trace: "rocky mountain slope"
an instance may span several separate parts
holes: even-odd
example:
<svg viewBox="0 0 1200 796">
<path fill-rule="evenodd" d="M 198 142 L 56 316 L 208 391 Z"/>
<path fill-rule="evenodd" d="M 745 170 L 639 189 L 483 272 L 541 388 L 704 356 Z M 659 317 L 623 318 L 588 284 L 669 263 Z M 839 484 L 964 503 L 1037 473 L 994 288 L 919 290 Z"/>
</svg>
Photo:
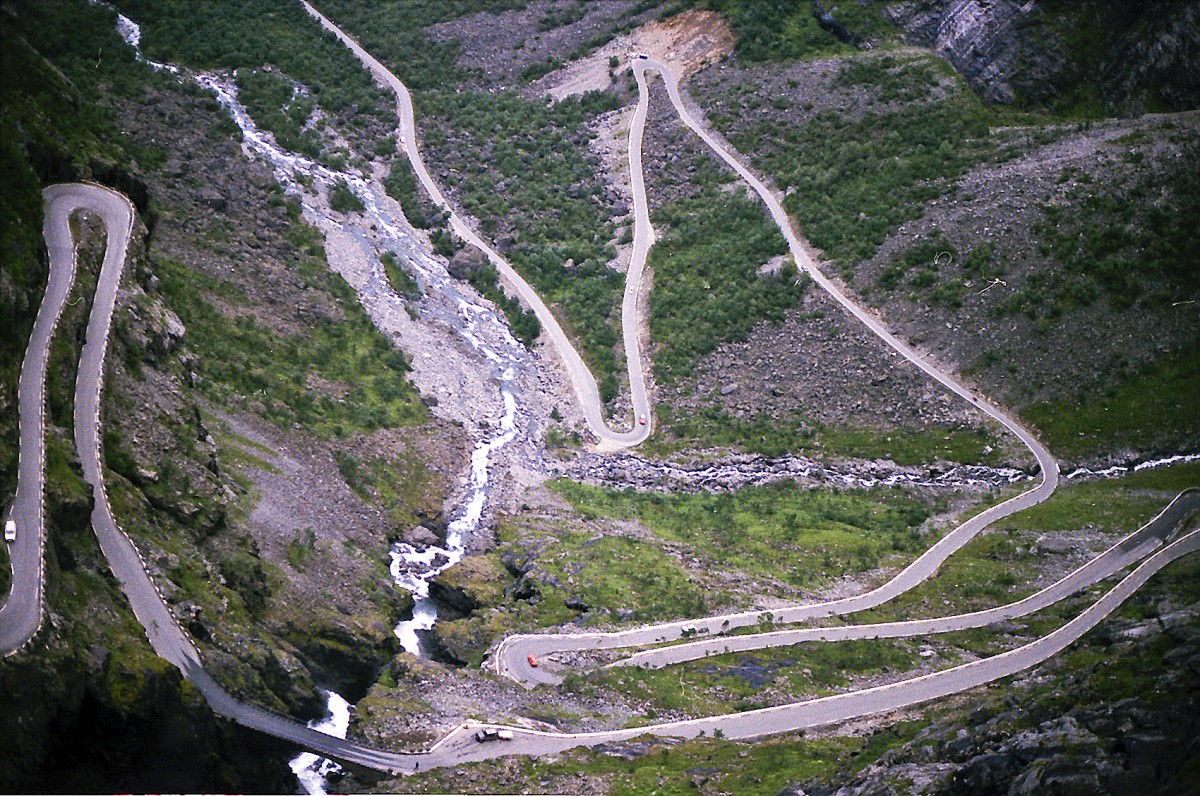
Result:
<svg viewBox="0 0 1200 796">
<path fill-rule="evenodd" d="M 814 288 L 787 284 L 767 219 L 671 115 L 657 83 L 647 135 L 647 179 L 661 251 L 720 279 L 659 263 L 650 303 L 712 312 L 649 328 L 657 378 L 656 438 L 624 476 L 597 467 L 550 357 L 534 347 L 545 393 L 528 399 L 553 466 L 531 447 L 498 474 L 486 525 L 465 561 L 434 581 L 445 610 L 422 660 L 398 651 L 392 628 L 412 607 L 385 570 L 391 541 L 439 542 L 468 464 L 468 435 L 486 429 L 482 418 L 438 419 L 432 395 L 495 386 L 443 372 L 422 399 L 403 355 L 371 325 L 320 238 L 207 92 L 135 61 L 106 6 L 59 0 L 6 3 L 2 15 L 0 237 L 0 496 L 14 488 L 16 373 L 46 270 L 40 242 L 40 186 L 57 180 L 94 179 L 130 194 L 143 220 L 116 318 L 105 404 L 106 458 L 115 508 L 211 669 L 236 694 L 307 719 L 321 712 L 319 687 L 334 687 L 357 703 L 350 732 L 369 741 L 417 747 L 470 714 L 572 731 L 772 703 L 883 680 L 1003 649 L 1065 618 L 1070 609 L 984 636 L 767 655 L 627 678 L 592 670 L 531 694 L 478 668 L 506 632 L 564 626 L 605 627 L 847 593 L 880 581 L 957 517 L 1000 493 L 991 487 L 846 489 L 811 478 L 769 486 L 680 490 L 663 474 L 641 495 L 544 480 L 556 474 L 629 487 L 631 476 L 728 459 L 754 469 L 760 455 L 834 458 L 839 473 L 889 475 L 908 465 L 948 473 L 956 462 L 1029 465 L 991 426 L 903 368 Z M 434 3 L 321 3 L 417 88 L 423 147 L 449 192 L 553 300 L 620 403 L 614 307 L 629 235 L 623 147 L 635 88 L 621 60 L 632 50 L 659 48 L 687 63 L 686 87 L 699 111 L 787 196 L 788 208 L 838 277 L 903 335 L 1036 424 L 1066 462 L 1097 466 L 1196 451 L 1200 445 L 1195 310 L 1198 166 L 1195 5 L 938 0 L 820 3 L 457 0 Z M 998 792 L 1171 790 L 1194 768 L 1197 599 L 1193 567 L 1180 566 L 1059 662 L 922 711 L 752 745 L 711 738 L 677 745 L 641 742 L 544 761 L 509 760 L 381 782 L 359 771 L 338 784 L 348 790 L 774 793 Z M 86 264 L 54 348 L 51 383 L 49 622 L 32 649 L 2 662 L 1 783 L 14 790 L 289 790 L 288 749 L 215 719 L 178 674 L 154 658 L 93 543 L 70 437 L 70 389 L 99 239 L 81 218 Z M 353 163 L 382 176 L 454 274 L 499 301 L 502 295 L 409 183 L 389 133 L 391 106 L 297 6 L 227 1 L 218 13 L 127 0 L 120 9 L 144 21 L 148 54 L 241 71 L 236 80 L 256 119 L 327 164 Z M 986 537 L 897 610 L 958 611 L 995 603 L 1065 570 L 1198 480 L 1195 464 L 1070 486 L 1061 500 Z M 419 288 L 405 295 L 414 325 L 422 323 Z"/>
</svg>

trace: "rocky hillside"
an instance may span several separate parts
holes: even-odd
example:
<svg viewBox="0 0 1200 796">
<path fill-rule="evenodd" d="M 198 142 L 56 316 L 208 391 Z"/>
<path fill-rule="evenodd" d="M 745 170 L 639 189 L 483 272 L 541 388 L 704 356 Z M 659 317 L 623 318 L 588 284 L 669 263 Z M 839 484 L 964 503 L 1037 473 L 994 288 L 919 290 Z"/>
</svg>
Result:
<svg viewBox="0 0 1200 796">
<path fill-rule="evenodd" d="M 943 55 L 986 101 L 1006 104 L 1043 105 L 1064 108 L 1074 105 L 1093 112 L 1134 117 L 1148 111 L 1194 110 L 1200 103 L 1200 84 L 1193 68 L 1200 43 L 1200 11 L 1194 4 L 1159 1 L 1134 4 L 1097 0 L 1082 3 L 957 0 L 926 0 L 886 4 L 882 13 L 904 32 L 907 41 Z"/>
<path fill-rule="evenodd" d="M 209 95 L 139 63 L 118 36 L 112 10 L 69 1 L 4 7 L 4 240 L 0 300 L 4 302 L 3 417 L 3 491 L 11 496 L 16 458 L 15 371 L 46 274 L 40 238 L 42 183 L 90 178 L 131 195 L 141 218 L 118 302 L 106 379 L 104 442 L 110 493 L 118 521 L 135 541 L 177 617 L 195 638 L 210 669 L 232 692 L 304 718 L 320 714 L 324 702 L 315 682 L 353 696 L 364 691 L 398 646 L 391 629 L 412 604 L 387 575 L 387 544 L 418 523 L 441 530 L 443 502 L 466 458 L 460 430 L 431 418 L 406 376 L 407 363 L 372 325 L 345 282 L 329 272 L 319 234 L 300 219 L 298 202 L 286 202 L 268 167 L 247 161 L 232 124 Z M 71 389 L 102 235 L 80 218 L 87 260 L 55 342 L 50 366 L 48 624 L 27 650 L 0 664 L 10 703 L 1 732 L 8 749 L 0 780 L 17 790 L 285 790 L 287 749 L 218 721 L 173 670 L 154 657 L 91 538 L 88 497 L 71 446 Z M 372 401 L 347 405 L 352 388 Z M 88 37 L 61 38 L 63 30 L 87 30 Z"/>
<path fill-rule="evenodd" d="M 977 414 L 927 384 L 795 273 L 766 214 L 670 114 L 657 81 L 646 139 L 648 185 L 657 237 L 649 328 L 657 399 L 656 435 L 633 462 L 598 465 L 536 331 L 418 190 L 390 134 L 392 106 L 348 55 L 294 4 L 249 0 L 196 5 L 117 0 L 143 24 L 148 56 L 230 71 L 253 117 L 282 143 L 337 168 L 352 163 L 377 174 L 452 273 L 502 306 L 539 365 L 545 394 L 527 397 L 538 445 L 498 467 L 487 526 L 464 561 L 433 582 L 444 613 L 425 641 L 431 660 L 398 653 L 392 627 L 412 609 L 387 572 L 389 543 L 437 544 L 468 465 L 468 434 L 488 429 L 482 417 L 440 420 L 410 380 L 410 361 L 372 325 L 320 236 L 208 92 L 138 62 L 116 32 L 113 10 L 77 0 L 20 1 L 0 11 L 0 498 L 14 491 L 16 374 L 45 276 L 39 190 L 53 181 L 91 179 L 129 193 L 139 209 L 137 240 L 119 299 L 104 408 L 106 464 L 115 510 L 210 669 L 233 693 L 306 719 L 320 713 L 320 687 L 334 687 L 356 704 L 351 734 L 398 747 L 424 745 L 469 714 L 571 731 L 758 707 L 883 681 L 1010 648 L 1066 619 L 1087 594 L 1041 617 L 955 638 L 786 650 L 625 677 L 588 666 L 561 686 L 528 692 L 479 668 L 506 632 L 568 627 L 608 628 L 850 593 L 883 581 L 957 519 L 1000 494 L 994 487 L 857 489 L 829 485 L 825 476 L 674 489 L 669 460 L 762 468 L 761 455 L 832 460 L 836 473 L 952 472 L 955 462 L 1028 467 L 1029 461 Z M 624 147 L 636 89 L 622 59 L 641 49 L 679 57 L 695 108 L 777 187 L 826 268 L 900 333 L 1036 426 L 1066 463 L 1101 465 L 1200 450 L 1200 372 L 1195 358 L 1200 166 L 1195 4 L 944 0 L 819 2 L 578 0 L 327 0 L 319 4 L 414 86 L 425 155 L 451 195 L 548 298 L 583 346 L 608 398 L 622 401 L 616 308 L 631 237 Z M 712 738 L 680 744 L 641 741 L 539 761 L 506 760 L 382 782 L 357 774 L 338 783 L 344 790 L 772 793 L 1005 792 L 1171 792 L 1195 769 L 1196 566 L 1181 561 L 1120 615 L 1054 663 L 921 712 L 751 744 Z M 291 790 L 286 748 L 217 720 L 176 672 L 154 656 L 96 548 L 71 440 L 71 386 L 101 240 L 94 223 L 79 217 L 84 267 L 51 354 L 47 624 L 30 649 L 1 662 L 0 783 L 10 790 Z M 1110 480 L 1076 480 L 1054 501 L 997 529 L 880 617 L 979 609 L 1053 579 L 1137 525 L 1200 475 L 1187 464 Z M 490 373 L 464 375 L 443 364 L 440 393 L 494 391 Z M 414 325 L 422 323 L 420 286 L 393 261 L 389 273 Z"/>
</svg>

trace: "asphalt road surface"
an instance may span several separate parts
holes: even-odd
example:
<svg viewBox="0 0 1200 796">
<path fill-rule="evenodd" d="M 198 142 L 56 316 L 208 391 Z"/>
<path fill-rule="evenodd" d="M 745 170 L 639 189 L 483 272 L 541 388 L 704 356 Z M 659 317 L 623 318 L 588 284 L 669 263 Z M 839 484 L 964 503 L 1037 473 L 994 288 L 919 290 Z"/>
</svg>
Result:
<svg viewBox="0 0 1200 796">
<path fill-rule="evenodd" d="M 781 623 L 795 622 L 819 616 L 846 614 L 878 606 L 930 577 L 941 563 L 991 523 L 1042 502 L 1056 490 L 1059 474 L 1057 463 L 1046 448 L 1005 411 L 977 395 L 891 333 L 822 274 L 799 239 L 777 197 L 719 141 L 697 122 L 680 97 L 677 78 L 669 67 L 656 60 L 636 58 L 631 63 L 640 88 L 638 112 L 645 118 L 647 70 L 661 73 L 672 102 L 680 119 L 755 190 L 780 228 L 798 265 L 852 314 L 894 350 L 963 399 L 1003 424 L 1025 444 L 1038 462 L 1042 478 L 1037 486 L 977 515 L 950 532 L 886 584 L 860 595 L 836 601 L 777 609 L 770 613 L 771 621 Z M 503 640 L 492 657 L 496 672 L 529 685 L 558 682 L 561 678 L 547 668 L 528 666 L 528 655 L 540 657 L 558 651 L 619 648 L 676 640 L 693 630 L 710 633 L 758 624 L 768 617 L 761 610 L 710 617 L 702 620 L 672 622 L 604 634 L 533 634 L 512 636 Z M 640 150 L 640 130 L 636 140 L 631 132 L 631 161 L 635 143 Z M 632 175 L 635 187 L 642 184 L 640 171 Z"/>
<path fill-rule="evenodd" d="M 405 85 L 352 38 L 305 0 L 300 0 L 305 9 L 338 38 L 359 58 L 380 84 L 395 93 L 399 120 L 399 140 L 418 180 L 435 203 L 449 214 L 451 228 L 457 236 L 486 255 L 506 283 L 536 315 L 551 344 L 559 354 L 573 385 L 590 431 L 609 449 L 634 446 L 644 441 L 651 432 L 650 413 L 638 336 L 638 298 L 642 268 L 653 237 L 643 188 L 635 196 L 635 245 L 622 306 L 622 323 L 631 391 L 633 417 L 628 431 L 614 430 L 604 420 L 603 407 L 595 379 L 557 320 L 537 293 L 498 252 L 482 239 L 447 199 L 426 168 L 420 152 L 411 96 Z M 641 183 L 640 151 L 637 163 L 632 163 L 637 185 Z M 639 106 L 641 123 L 644 127 L 645 109 Z M 637 418 L 647 418 L 644 426 Z"/>
<path fill-rule="evenodd" d="M 68 220 L 74 211 L 85 208 L 100 215 L 111 235 L 104 265 L 123 260 L 133 216 L 126 198 L 92 185 L 53 185 L 44 191 L 44 233 L 50 265 L 47 286 L 24 357 L 19 382 L 19 410 L 20 444 L 16 499 L 4 519 L 13 518 L 19 527 L 16 541 L 8 545 L 13 574 L 10 591 L 0 611 L 0 653 L 7 655 L 17 650 L 38 632 L 43 614 L 44 482 L 44 444 L 45 380 L 50 344 L 61 312 L 73 284 L 76 269 L 75 248 Z"/>
<path fill-rule="evenodd" d="M 103 552 L 156 653 L 174 664 L 199 689 L 215 712 L 241 724 L 296 743 L 322 755 L 394 773 L 402 773 L 513 754 L 546 755 L 577 746 L 593 746 L 648 734 L 685 738 L 720 731 L 728 738 L 747 738 L 805 728 L 896 709 L 952 694 L 1014 673 L 1047 659 L 1094 627 L 1161 567 L 1200 548 L 1200 530 L 1173 541 L 1165 524 L 1195 510 L 1196 494 L 1184 493 L 1152 523 L 1075 573 L 1083 581 L 1151 553 L 1136 569 L 1070 623 L 1036 641 L 1000 655 L 880 687 L 756 711 L 597 733 L 547 733 L 512 727 L 513 740 L 478 743 L 473 736 L 476 728 L 500 726 L 467 721 L 421 755 L 401 755 L 319 733 L 294 720 L 236 700 L 209 676 L 189 635 L 178 625 L 148 573 L 134 545 L 113 520 L 103 480 L 100 416 L 104 362 L 114 305 L 133 222 L 133 208 L 124 196 L 95 185 L 66 185 L 47 188 L 46 242 L 51 254 L 51 273 L 45 308 L 39 313 L 29 349 L 34 358 L 23 365 L 21 391 L 22 479 L 27 459 L 37 465 L 24 481 L 12 514 L 23 524 L 14 559 L 14 582 L 35 600 L 6 601 L 2 634 L 10 634 L 17 646 L 36 630 L 41 611 L 41 439 L 45 355 L 74 271 L 74 249 L 67 221 L 72 210 L 83 207 L 99 215 L 107 231 L 108 244 L 89 321 L 76 384 L 75 407 L 76 442 L 87 482 L 93 487 L 96 505 L 91 519 Z M 843 611 L 847 605 L 873 605 L 925 578 L 934 568 L 920 562 L 940 547 L 951 552 L 971 537 L 966 522 L 882 589 L 837 603 L 795 607 L 776 612 L 779 622 Z M 1057 469 L 1046 452 L 1041 486 L 979 515 L 993 519 L 1042 499 L 1056 484 Z M 605 635 L 596 642 L 616 639 L 644 643 L 637 634 L 680 637 L 683 627 L 722 621 L 718 628 L 735 626 L 720 617 Z M 371 59 L 373 72 L 397 91 L 406 130 L 413 130 L 412 108 L 402 84 Z M 645 67 L 665 69 L 652 62 L 635 66 L 642 95 L 638 106 L 642 125 L 645 118 Z M 958 384 L 912 353 L 913 361 L 952 389 Z M 979 399 L 982 408 L 1008 426 L 1007 415 Z M 670 77 L 667 84 L 680 115 L 686 114 Z M 760 621 L 761 611 L 732 616 L 733 620 Z M 647 222 L 641 229 L 646 250 L 654 236 Z M 1035 455 L 1045 451 L 1030 436 L 1023 436 Z M 25 451 L 26 425 L 37 430 Z M 430 180 L 427 189 L 443 203 Z M 646 427 L 628 433 L 644 438 Z M 609 441 L 624 444 L 628 441 L 617 435 Z M 34 387 L 25 388 L 27 369 Z M 420 162 L 414 144 L 408 154 Z M 966 538 L 946 544 L 955 534 Z M 909 349 L 894 341 L 901 354 Z"/>
</svg>

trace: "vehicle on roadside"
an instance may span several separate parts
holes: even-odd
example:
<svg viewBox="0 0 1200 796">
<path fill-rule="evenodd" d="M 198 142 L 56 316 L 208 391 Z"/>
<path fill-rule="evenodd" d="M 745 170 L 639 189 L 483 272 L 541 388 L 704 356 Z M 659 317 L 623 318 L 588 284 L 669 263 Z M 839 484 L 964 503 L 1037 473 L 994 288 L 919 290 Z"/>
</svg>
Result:
<svg viewBox="0 0 1200 796">
<path fill-rule="evenodd" d="M 532 654 L 527 655 L 527 661 L 530 666 L 535 668 L 540 665 L 538 658 Z"/>
<path fill-rule="evenodd" d="M 512 741 L 514 736 L 512 730 L 501 730 L 490 728 L 485 728 L 477 731 L 475 735 L 477 742 L 482 743 L 499 740 Z"/>
<path fill-rule="evenodd" d="M 4 538 L 6 542 L 14 542 L 16 539 L 17 528 L 15 520 L 11 519 L 5 521 L 4 534 Z"/>
</svg>

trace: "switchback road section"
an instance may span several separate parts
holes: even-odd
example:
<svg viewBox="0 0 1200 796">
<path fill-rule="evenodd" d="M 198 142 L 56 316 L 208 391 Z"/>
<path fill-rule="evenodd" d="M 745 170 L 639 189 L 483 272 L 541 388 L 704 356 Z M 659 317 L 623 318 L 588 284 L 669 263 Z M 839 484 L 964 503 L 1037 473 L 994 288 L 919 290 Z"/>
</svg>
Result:
<svg viewBox="0 0 1200 796">
<path fill-rule="evenodd" d="M 399 141 L 418 180 L 434 202 L 449 215 L 451 228 L 457 236 L 486 255 L 507 283 L 536 315 L 552 345 L 558 353 L 571 380 L 590 431 L 609 449 L 631 447 L 646 440 L 651 432 L 649 404 L 638 337 L 638 296 L 643 265 L 653 240 L 644 191 L 635 195 L 635 237 L 634 258 L 628 273 L 622 307 L 623 338 L 626 348 L 633 415 L 630 429 L 626 431 L 612 429 L 606 424 L 595 378 L 557 320 L 537 293 L 502 255 L 480 237 L 448 200 L 429 172 L 420 153 L 412 99 L 407 87 L 394 74 L 306 0 L 300 0 L 306 10 L 339 39 L 359 58 L 380 84 L 395 93 L 399 120 Z M 640 156 L 636 166 L 635 184 L 641 184 Z M 645 109 L 639 105 L 641 124 L 645 122 Z"/>
</svg>

